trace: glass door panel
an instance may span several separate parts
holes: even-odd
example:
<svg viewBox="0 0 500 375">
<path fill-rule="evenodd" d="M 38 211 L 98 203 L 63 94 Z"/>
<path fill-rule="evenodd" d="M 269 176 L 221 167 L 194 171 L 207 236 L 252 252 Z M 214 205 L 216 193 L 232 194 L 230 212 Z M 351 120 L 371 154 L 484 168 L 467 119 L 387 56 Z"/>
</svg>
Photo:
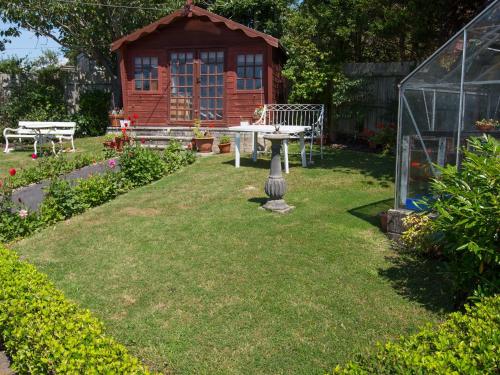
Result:
<svg viewBox="0 0 500 375">
<path fill-rule="evenodd" d="M 194 59 L 194 52 L 176 52 L 170 54 L 170 71 L 171 81 L 170 104 L 170 119 L 176 121 L 190 121 L 194 119 L 194 112 L 195 108 L 194 101 L 194 82 L 195 78 Z"/>
<path fill-rule="evenodd" d="M 224 51 L 202 51 L 200 54 L 200 76 L 199 80 L 200 84 L 199 99 L 200 110 L 199 111 L 201 120 L 222 120 L 224 116 Z"/>
</svg>

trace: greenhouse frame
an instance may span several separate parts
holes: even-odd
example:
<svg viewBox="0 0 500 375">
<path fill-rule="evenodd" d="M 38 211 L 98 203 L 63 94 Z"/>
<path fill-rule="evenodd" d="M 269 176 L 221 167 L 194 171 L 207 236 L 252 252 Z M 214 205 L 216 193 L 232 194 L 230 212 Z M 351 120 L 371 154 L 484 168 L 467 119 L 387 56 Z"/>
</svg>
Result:
<svg viewBox="0 0 500 375">
<path fill-rule="evenodd" d="M 421 206 L 417 203 L 428 194 L 429 183 L 431 179 L 438 176 L 439 172 L 434 166 L 451 164 L 460 167 L 463 147 L 467 147 L 467 138 L 481 136 L 485 133 L 498 138 L 500 134 L 499 122 L 500 114 L 500 0 L 496 0 L 492 3 L 402 81 L 399 87 L 399 101 L 395 204 L 396 209 L 418 210 Z"/>
</svg>

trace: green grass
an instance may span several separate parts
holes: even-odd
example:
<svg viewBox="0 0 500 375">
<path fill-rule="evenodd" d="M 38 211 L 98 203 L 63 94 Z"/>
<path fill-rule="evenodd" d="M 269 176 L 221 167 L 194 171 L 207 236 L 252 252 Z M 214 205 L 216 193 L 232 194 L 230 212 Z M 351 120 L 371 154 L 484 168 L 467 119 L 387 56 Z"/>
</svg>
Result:
<svg viewBox="0 0 500 375">
<path fill-rule="evenodd" d="M 230 155 L 205 158 L 176 174 L 122 196 L 111 202 L 17 243 L 13 248 L 48 274 L 67 295 L 92 311 L 105 322 L 109 332 L 153 369 L 174 373 L 271 374 L 321 374 L 358 353 L 370 350 L 375 342 L 414 332 L 425 322 L 439 320 L 451 304 L 450 295 L 436 271 L 436 265 L 397 256 L 390 248 L 389 242 L 375 224 L 377 211 L 392 204 L 393 159 L 358 152 L 343 151 L 330 154 L 326 160 L 306 169 L 294 163 L 287 178 L 289 190 L 285 199 L 297 209 L 285 217 L 258 210 L 264 199 L 263 185 L 268 174 L 268 160 L 254 164 L 244 159 L 242 168 L 234 169 Z"/>
<path fill-rule="evenodd" d="M 31 144 L 26 143 L 23 148 L 16 144 L 13 146 L 17 146 L 17 150 L 12 151 L 7 154 L 3 153 L 3 148 L 0 152 L 0 178 L 7 176 L 11 167 L 19 170 L 30 166 L 37 162 L 32 160 L 31 156 L 33 153 L 33 148 Z M 102 148 L 103 137 L 91 137 L 89 138 L 83 138 L 75 139 L 76 152 L 70 152 L 66 153 L 70 158 L 82 153 L 89 153 L 100 152 Z M 50 143 L 43 150 L 49 154 L 52 154 Z M 70 147 L 66 142 L 65 146 Z"/>
</svg>

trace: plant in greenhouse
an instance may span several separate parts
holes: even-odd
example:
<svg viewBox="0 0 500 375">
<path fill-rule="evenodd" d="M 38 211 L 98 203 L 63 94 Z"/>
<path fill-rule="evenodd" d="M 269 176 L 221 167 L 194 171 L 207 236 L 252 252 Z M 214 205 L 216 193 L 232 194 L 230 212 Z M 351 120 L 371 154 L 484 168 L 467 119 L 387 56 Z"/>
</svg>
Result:
<svg viewBox="0 0 500 375">
<path fill-rule="evenodd" d="M 491 119 L 484 119 L 476 121 L 475 126 L 478 130 L 483 131 L 488 131 L 496 129 L 500 129 L 500 122 L 499 120 Z"/>
</svg>

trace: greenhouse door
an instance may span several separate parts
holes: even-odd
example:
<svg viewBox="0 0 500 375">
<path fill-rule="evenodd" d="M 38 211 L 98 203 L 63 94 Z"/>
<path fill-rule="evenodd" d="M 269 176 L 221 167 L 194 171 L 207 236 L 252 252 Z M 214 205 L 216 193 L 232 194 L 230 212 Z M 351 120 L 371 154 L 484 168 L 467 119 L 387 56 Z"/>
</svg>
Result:
<svg viewBox="0 0 500 375">
<path fill-rule="evenodd" d="M 201 51 L 175 52 L 170 53 L 170 119 L 175 122 L 191 122 L 198 118 L 202 121 L 220 121 L 224 119 L 224 52 L 216 50 L 199 50 Z"/>
</svg>

